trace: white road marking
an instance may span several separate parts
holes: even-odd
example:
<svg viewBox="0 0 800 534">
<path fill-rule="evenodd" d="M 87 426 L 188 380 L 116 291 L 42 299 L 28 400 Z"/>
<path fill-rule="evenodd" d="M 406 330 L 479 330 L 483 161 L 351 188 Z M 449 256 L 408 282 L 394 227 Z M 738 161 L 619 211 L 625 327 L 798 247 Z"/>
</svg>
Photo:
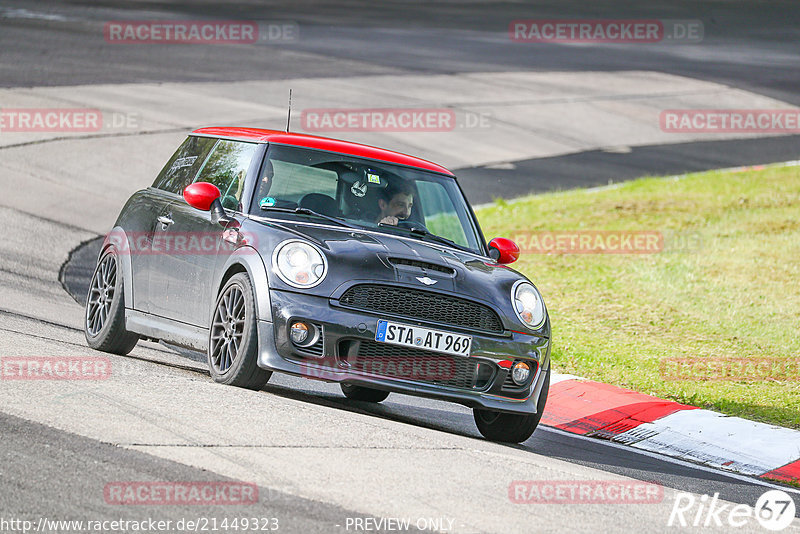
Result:
<svg viewBox="0 0 800 534">
<path fill-rule="evenodd" d="M 634 430 L 649 430 L 657 433 L 630 446 L 636 448 L 700 462 L 715 467 L 733 470 L 744 474 L 761 475 L 800 459 L 800 431 L 764 424 L 705 410 L 683 410 L 659 419 L 652 423 L 644 423 Z M 623 440 L 630 431 L 619 435 Z"/>
<path fill-rule="evenodd" d="M 597 444 L 600 443 L 606 446 L 645 456 L 669 463 L 722 476 L 736 480 L 774 489 L 779 489 L 791 493 L 800 495 L 800 490 L 770 482 L 766 480 L 758 478 L 720 470 L 704 465 L 672 457 L 642 449 L 633 449 L 629 446 L 616 443 L 610 441 L 593 438 L 571 433 L 557 428 L 547 426 L 543 426 L 536 430 L 541 430 L 567 436 Z"/>
</svg>

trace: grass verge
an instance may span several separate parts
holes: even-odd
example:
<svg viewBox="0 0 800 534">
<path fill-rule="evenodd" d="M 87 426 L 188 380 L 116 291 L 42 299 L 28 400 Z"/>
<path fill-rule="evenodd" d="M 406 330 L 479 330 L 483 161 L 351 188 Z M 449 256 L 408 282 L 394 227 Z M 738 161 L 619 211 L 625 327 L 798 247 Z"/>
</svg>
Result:
<svg viewBox="0 0 800 534">
<path fill-rule="evenodd" d="M 556 372 L 570 373 L 727 414 L 800 429 L 800 167 L 771 167 L 760 170 L 698 173 L 679 178 L 645 178 L 600 190 L 578 190 L 538 195 L 507 203 L 501 200 L 477 211 L 485 235 L 510 237 L 522 244 L 523 256 L 513 267 L 528 276 L 543 294 L 551 317 L 554 340 L 552 357 Z M 549 250 L 555 243 L 540 232 L 563 232 L 566 239 L 577 231 L 611 247 L 610 232 L 623 236 L 645 231 L 659 235 L 659 251 L 635 254 L 583 253 L 530 253 L 532 243 Z"/>
</svg>

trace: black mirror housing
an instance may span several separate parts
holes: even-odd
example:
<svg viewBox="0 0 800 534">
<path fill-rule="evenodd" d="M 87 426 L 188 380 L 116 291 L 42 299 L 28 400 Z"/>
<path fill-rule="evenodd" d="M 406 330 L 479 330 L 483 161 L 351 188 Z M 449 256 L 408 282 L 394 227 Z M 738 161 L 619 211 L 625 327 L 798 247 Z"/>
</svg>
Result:
<svg viewBox="0 0 800 534">
<path fill-rule="evenodd" d="M 212 203 L 210 207 L 210 211 L 211 219 L 213 223 L 218 224 L 222 226 L 227 226 L 232 220 L 227 214 L 219 198 L 216 198 Z"/>
</svg>

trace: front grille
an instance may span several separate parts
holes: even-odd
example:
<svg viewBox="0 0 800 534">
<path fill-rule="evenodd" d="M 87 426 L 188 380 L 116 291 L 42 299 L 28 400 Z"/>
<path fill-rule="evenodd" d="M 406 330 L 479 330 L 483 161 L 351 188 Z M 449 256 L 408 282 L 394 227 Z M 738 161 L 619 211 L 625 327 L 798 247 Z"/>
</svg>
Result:
<svg viewBox="0 0 800 534">
<path fill-rule="evenodd" d="M 389 345 L 372 341 L 343 341 L 340 346 L 340 357 L 347 362 L 352 370 L 375 376 L 406 380 L 463 389 L 471 389 L 476 386 L 477 370 L 477 362 L 467 358 L 435 353 L 423 350 Z M 482 380 L 484 387 L 486 381 Z M 479 382 L 478 387 L 483 387 Z"/>
<path fill-rule="evenodd" d="M 521 389 L 513 382 L 511 370 L 509 369 L 507 372 L 505 380 L 502 386 L 502 390 L 506 390 Z"/>
<path fill-rule="evenodd" d="M 492 309 L 487 306 L 463 299 L 416 289 L 370 284 L 363 284 L 349 288 L 339 300 L 342 305 L 366 311 L 392 314 L 425 321 L 490 332 L 503 332 L 503 327 L 500 318 Z"/>
</svg>

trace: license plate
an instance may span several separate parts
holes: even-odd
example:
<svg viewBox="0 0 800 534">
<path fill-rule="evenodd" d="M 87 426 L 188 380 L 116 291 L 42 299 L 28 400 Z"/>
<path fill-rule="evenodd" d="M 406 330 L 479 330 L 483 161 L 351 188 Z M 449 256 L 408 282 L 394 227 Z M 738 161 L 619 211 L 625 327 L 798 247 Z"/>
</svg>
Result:
<svg viewBox="0 0 800 534">
<path fill-rule="evenodd" d="M 462 356 L 469 356 L 471 348 L 472 337 L 414 326 L 400 324 L 379 319 L 377 327 L 376 341 L 389 344 L 428 350 L 441 353 Z"/>
</svg>

